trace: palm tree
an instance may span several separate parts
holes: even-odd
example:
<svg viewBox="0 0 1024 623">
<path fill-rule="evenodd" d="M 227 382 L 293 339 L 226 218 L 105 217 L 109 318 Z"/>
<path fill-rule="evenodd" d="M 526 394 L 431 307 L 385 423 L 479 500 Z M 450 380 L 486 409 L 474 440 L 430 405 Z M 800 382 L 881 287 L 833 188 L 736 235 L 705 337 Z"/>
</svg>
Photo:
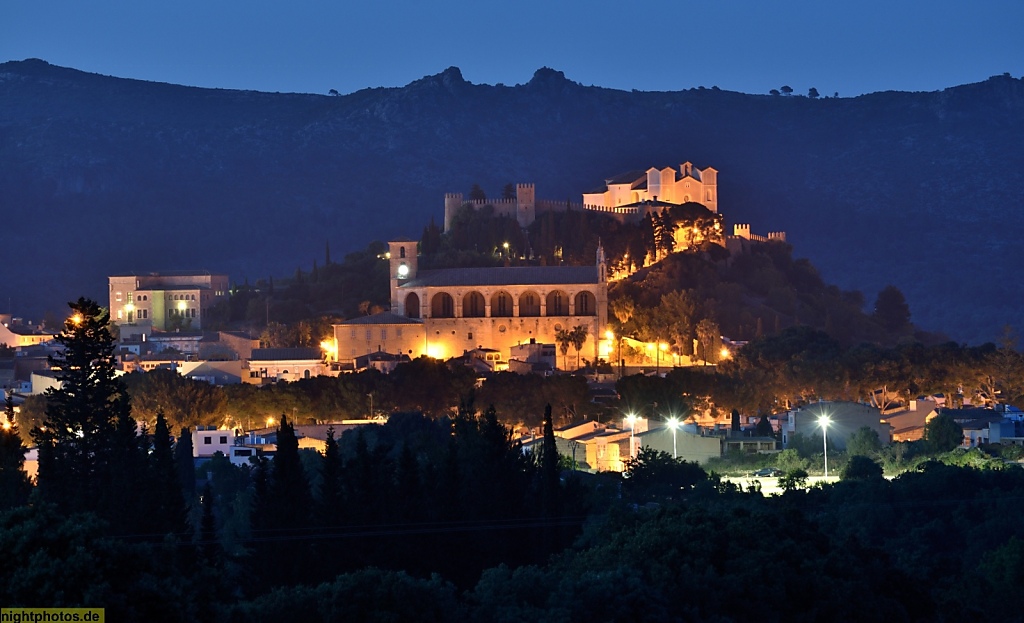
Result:
<svg viewBox="0 0 1024 623">
<path fill-rule="evenodd" d="M 563 362 L 567 356 L 569 344 L 573 342 L 572 332 L 564 329 L 561 329 L 556 332 L 555 338 L 563 357 Z M 556 366 L 557 368 L 557 361 Z"/>
<path fill-rule="evenodd" d="M 584 325 L 576 325 L 569 333 L 569 338 L 573 345 L 577 355 L 577 369 L 579 369 L 579 364 L 580 352 L 588 336 L 588 328 Z"/>
</svg>

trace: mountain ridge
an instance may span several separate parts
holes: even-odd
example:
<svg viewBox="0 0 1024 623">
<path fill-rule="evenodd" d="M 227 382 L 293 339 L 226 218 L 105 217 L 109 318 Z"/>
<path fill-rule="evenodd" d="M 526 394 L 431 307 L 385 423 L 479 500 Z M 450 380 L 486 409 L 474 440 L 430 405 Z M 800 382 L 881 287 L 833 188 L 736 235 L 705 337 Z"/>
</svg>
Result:
<svg viewBox="0 0 1024 623">
<path fill-rule="evenodd" d="M 720 208 L 729 223 L 750 222 L 754 231 L 786 230 L 798 256 L 810 257 L 828 281 L 865 291 L 867 298 L 890 282 L 905 291 L 917 324 L 970 342 L 996 339 L 1003 324 L 1021 326 L 1024 295 L 1014 281 L 1022 262 L 1012 257 L 1016 231 L 1024 231 L 1024 216 L 1012 207 L 1024 204 L 1024 82 L 1005 75 L 936 92 L 882 92 L 847 98 L 753 95 L 715 89 L 633 92 L 579 85 L 557 70 L 542 67 L 525 85 L 470 84 L 454 66 L 401 87 L 368 88 L 337 96 L 197 88 L 90 74 L 37 61 L 0 63 L 0 201 L 11 239 L 0 258 L 13 312 L 37 315 L 81 294 L 103 295 L 107 273 L 202 265 L 229 273 L 234 281 L 291 273 L 296 265 L 309 266 L 327 239 L 336 252 L 360 249 L 371 239 L 416 235 L 430 219 L 441 220 L 443 192 L 464 192 L 475 182 L 496 196 L 505 183 L 534 182 L 538 198 L 579 201 L 580 194 L 620 171 L 689 161 L 721 170 Z"/>
</svg>

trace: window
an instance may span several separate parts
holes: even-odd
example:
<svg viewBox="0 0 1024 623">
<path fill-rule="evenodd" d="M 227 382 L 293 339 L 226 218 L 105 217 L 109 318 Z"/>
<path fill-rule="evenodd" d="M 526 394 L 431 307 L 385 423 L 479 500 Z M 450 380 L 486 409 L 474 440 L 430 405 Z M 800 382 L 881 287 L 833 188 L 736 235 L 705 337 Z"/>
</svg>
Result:
<svg viewBox="0 0 1024 623">
<path fill-rule="evenodd" d="M 387 338 L 387 329 L 381 329 L 381 340 L 386 342 Z"/>
<path fill-rule="evenodd" d="M 546 298 L 546 316 L 566 316 L 569 314 L 568 307 L 568 297 L 564 292 L 555 290 L 549 293 Z"/>
<path fill-rule="evenodd" d="M 212 445 L 212 437 L 207 436 L 203 438 L 204 445 Z"/>
<path fill-rule="evenodd" d="M 536 317 L 540 315 L 540 309 L 539 298 L 537 294 L 532 292 L 526 292 L 521 295 L 519 299 L 519 315 L 522 317 Z"/>
<path fill-rule="evenodd" d="M 356 339 L 356 333 L 357 333 L 356 329 L 351 329 L 350 338 L 351 339 Z"/>
<path fill-rule="evenodd" d="M 402 247 L 400 247 L 400 258 L 405 258 L 406 256 L 406 250 L 404 246 Z"/>
<path fill-rule="evenodd" d="M 491 303 L 491 317 L 512 317 L 513 313 L 513 300 L 510 294 L 504 291 L 500 291 L 492 296 Z"/>
<path fill-rule="evenodd" d="M 417 294 L 411 293 L 406 297 L 405 304 L 405 313 L 408 318 L 420 318 L 420 300 Z"/>
<path fill-rule="evenodd" d="M 120 292 L 116 292 L 115 295 L 115 301 L 120 302 L 122 299 L 122 293 Z"/>
<path fill-rule="evenodd" d="M 462 317 L 485 317 L 485 300 L 482 294 L 476 291 L 472 291 L 465 295 L 463 300 Z"/>
<path fill-rule="evenodd" d="M 235 456 L 242 457 L 249 457 L 253 455 L 251 449 L 239 449 L 235 451 Z"/>
<path fill-rule="evenodd" d="M 366 340 L 368 341 L 372 340 L 372 330 L 370 329 L 366 329 L 365 336 L 366 334 Z"/>
<path fill-rule="evenodd" d="M 400 328 L 396 328 L 396 338 L 401 338 L 402 336 L 402 329 Z"/>
<path fill-rule="evenodd" d="M 596 297 L 590 292 L 584 291 L 577 294 L 575 298 L 575 315 L 580 316 L 592 316 L 596 315 Z"/>
<path fill-rule="evenodd" d="M 454 302 L 452 297 L 447 293 L 441 292 L 434 295 L 431 302 L 431 316 L 437 318 L 454 318 Z"/>
<path fill-rule="evenodd" d="M 228 439 L 227 436 L 223 436 L 223 435 L 219 437 L 219 443 L 222 444 L 227 444 Z"/>
</svg>

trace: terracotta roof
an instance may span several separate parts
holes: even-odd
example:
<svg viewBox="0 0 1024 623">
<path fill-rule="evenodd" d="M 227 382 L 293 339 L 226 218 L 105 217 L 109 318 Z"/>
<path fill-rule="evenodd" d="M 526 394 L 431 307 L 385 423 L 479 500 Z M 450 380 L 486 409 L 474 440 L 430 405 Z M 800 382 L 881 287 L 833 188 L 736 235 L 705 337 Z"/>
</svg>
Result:
<svg viewBox="0 0 1024 623">
<path fill-rule="evenodd" d="M 539 266 L 531 267 L 456 268 L 421 271 L 416 277 L 401 285 L 401 288 L 476 286 L 503 286 L 581 284 L 597 284 L 599 276 L 596 266 Z"/>
</svg>

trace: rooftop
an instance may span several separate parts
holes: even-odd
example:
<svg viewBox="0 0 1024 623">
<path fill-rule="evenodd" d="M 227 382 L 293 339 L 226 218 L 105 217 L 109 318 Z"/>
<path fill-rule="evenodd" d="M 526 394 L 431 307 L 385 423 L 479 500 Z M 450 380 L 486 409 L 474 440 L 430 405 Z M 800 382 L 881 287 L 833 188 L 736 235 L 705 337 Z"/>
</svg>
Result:
<svg viewBox="0 0 1024 623">
<path fill-rule="evenodd" d="M 597 266 L 530 266 L 524 267 L 456 268 L 421 271 L 416 277 L 399 286 L 405 288 L 430 287 L 485 286 L 504 286 L 578 284 L 584 283 L 593 284 L 599 283 Z"/>
</svg>

